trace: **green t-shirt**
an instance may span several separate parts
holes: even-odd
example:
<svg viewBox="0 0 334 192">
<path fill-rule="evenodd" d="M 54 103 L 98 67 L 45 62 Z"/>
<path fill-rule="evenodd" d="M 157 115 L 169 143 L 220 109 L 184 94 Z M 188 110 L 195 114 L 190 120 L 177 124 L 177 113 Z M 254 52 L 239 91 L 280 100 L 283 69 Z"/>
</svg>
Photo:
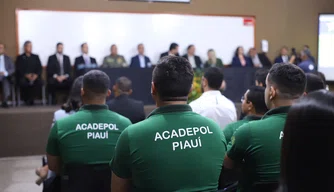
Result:
<svg viewBox="0 0 334 192">
<path fill-rule="evenodd" d="M 111 163 L 113 173 L 122 178 L 132 179 L 135 191 L 151 192 L 164 191 L 177 191 L 181 192 L 186 191 L 216 191 L 218 186 L 218 182 L 222 167 L 224 156 L 226 152 L 226 143 L 225 138 L 219 126 L 211 120 L 194 113 L 189 105 L 170 105 L 155 109 L 147 119 L 139 123 L 129 126 L 121 135 L 117 144 L 114 158 Z"/>
<path fill-rule="evenodd" d="M 252 121 L 243 125 L 237 129 L 231 140 L 232 140 L 232 147 L 227 153 L 228 157 L 238 164 L 241 164 L 243 178 L 239 182 L 238 191 L 242 192 L 253 191 L 251 187 L 255 184 L 262 183 L 275 182 L 279 180 L 280 172 L 281 143 L 283 136 L 283 130 L 287 114 L 289 107 L 280 107 L 271 110 L 266 113 L 261 120 L 256 121 Z"/>
<path fill-rule="evenodd" d="M 228 142 L 227 149 L 228 151 L 231 148 L 232 144 L 231 139 L 233 135 L 238 128 L 244 124 L 254 120 L 259 120 L 262 118 L 259 116 L 254 116 L 251 115 L 244 117 L 242 120 L 228 124 L 224 129 L 223 132 L 225 136 L 226 140 L 227 144 Z"/>
<path fill-rule="evenodd" d="M 131 124 L 130 120 L 120 115 L 109 110 L 107 105 L 85 105 L 76 113 L 63 119 L 57 121 L 52 128 L 49 136 L 46 150 L 48 154 L 55 156 L 60 156 L 63 164 L 75 163 L 80 164 L 107 164 L 114 155 L 114 149 L 119 136 L 123 130 Z"/>
<path fill-rule="evenodd" d="M 236 130 L 241 126 L 244 124 L 250 122 L 248 121 L 259 120 L 262 118 L 258 116 L 252 116 L 250 115 L 243 118 L 243 119 L 236 122 L 231 123 L 226 126 L 223 131 L 224 134 L 227 142 L 228 144 L 231 140 L 231 138 Z"/>
</svg>

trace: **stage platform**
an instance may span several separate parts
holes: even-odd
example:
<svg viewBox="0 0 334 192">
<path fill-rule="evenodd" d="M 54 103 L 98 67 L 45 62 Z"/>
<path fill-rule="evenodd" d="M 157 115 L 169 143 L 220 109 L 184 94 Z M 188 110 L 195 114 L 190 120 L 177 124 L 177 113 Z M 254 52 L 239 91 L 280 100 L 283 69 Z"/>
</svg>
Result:
<svg viewBox="0 0 334 192">
<path fill-rule="evenodd" d="M 53 113 L 61 107 L 59 106 L 44 106 L 46 107 L 39 106 L 34 107 L 20 107 L 5 109 L 0 109 L 0 157 L 27 156 L 36 155 L 40 155 L 45 154 L 45 150 L 46 146 L 47 138 L 49 134 L 50 128 L 53 118 Z M 151 111 L 155 109 L 155 105 L 145 105 L 145 112 L 147 116 Z M 240 109 L 240 104 L 236 104 L 237 110 L 239 115 Z"/>
<path fill-rule="evenodd" d="M 57 106 L 48 106 L 44 107 L 40 106 L 34 107 L 21 107 L 5 109 L 0 109 L 0 157 L 25 156 L 45 154 L 45 150 L 47 139 L 50 129 L 51 124 L 53 119 L 53 113 L 60 108 Z M 145 107 L 145 111 L 148 115 L 156 106 L 149 105 Z"/>
</svg>

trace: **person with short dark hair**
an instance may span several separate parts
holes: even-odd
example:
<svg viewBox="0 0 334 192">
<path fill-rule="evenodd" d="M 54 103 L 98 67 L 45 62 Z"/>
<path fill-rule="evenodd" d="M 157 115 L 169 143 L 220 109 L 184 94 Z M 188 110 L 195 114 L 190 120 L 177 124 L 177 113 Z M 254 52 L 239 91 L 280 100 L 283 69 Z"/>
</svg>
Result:
<svg viewBox="0 0 334 192">
<path fill-rule="evenodd" d="M 83 75 L 89 70 L 93 69 L 98 68 L 98 65 L 95 58 L 89 56 L 88 53 L 88 44 L 86 43 L 82 43 L 81 46 L 82 55 L 78 57 L 75 59 L 74 68 L 74 78 Z"/>
<path fill-rule="evenodd" d="M 114 43 L 110 48 L 110 55 L 106 56 L 103 61 L 101 68 L 119 68 L 128 67 L 128 64 L 127 64 L 125 59 L 124 56 L 118 54 L 118 49 L 116 45 Z"/>
<path fill-rule="evenodd" d="M 187 49 L 187 54 L 183 55 L 183 57 L 187 59 L 189 61 L 193 68 L 197 68 L 198 69 L 202 68 L 202 61 L 200 57 L 196 55 L 195 54 L 195 46 L 193 45 L 189 45 Z"/>
<path fill-rule="evenodd" d="M 291 105 L 301 96 L 304 94 L 306 82 L 306 78 L 304 72 L 296 65 L 281 63 L 276 63 L 269 71 L 266 81 L 267 86 L 265 90 L 265 103 L 269 110 L 260 120 L 247 123 L 238 128 L 231 139 L 232 145 L 225 158 L 224 163 L 224 167 L 227 169 L 233 169 L 238 165 L 242 164 L 242 171 L 243 177 L 239 181 L 238 189 L 240 192 L 249 191 L 254 191 L 257 184 L 272 182 L 278 184 L 280 173 L 280 155 L 281 141 L 283 137 L 283 130 L 287 114 Z"/>
<path fill-rule="evenodd" d="M 7 102 L 8 96 L 9 98 L 11 88 L 10 86 L 10 82 L 11 78 L 15 71 L 15 67 L 13 62 L 11 58 L 5 54 L 5 44 L 4 44 L 0 42 L 0 84 L 2 87 L 2 100 L 1 107 L 6 108 L 8 108 L 9 107 Z"/>
<path fill-rule="evenodd" d="M 334 94 L 325 90 L 320 90 L 311 93 L 301 99 L 292 106 L 288 114 L 284 129 L 284 134 L 281 151 L 281 182 L 283 190 L 282 191 L 305 192 L 314 191 L 332 191 L 332 175 L 327 172 L 332 170 L 334 158 L 332 154 L 334 147 L 333 139 L 334 135 L 334 131 L 333 127 L 334 121 Z M 310 151 L 306 146 L 312 146 L 322 157 L 314 156 L 310 156 Z"/>
<path fill-rule="evenodd" d="M 186 59 L 181 57 L 168 56 L 161 58 L 153 72 L 152 83 L 152 95 L 158 108 L 153 111 L 146 120 L 130 126 L 121 134 L 116 147 L 116 153 L 111 163 L 112 171 L 112 192 L 123 192 L 130 191 L 132 186 L 139 191 L 215 191 L 218 187 L 218 181 L 222 167 L 222 163 L 226 148 L 225 138 L 219 126 L 211 120 L 192 112 L 191 108 L 187 103 L 187 99 L 192 85 L 194 73 L 191 65 Z M 201 176 L 193 175 L 198 172 Z"/>
<path fill-rule="evenodd" d="M 260 68 L 262 69 L 258 69 L 255 73 L 255 85 L 258 86 L 262 87 L 266 87 L 266 78 L 268 74 L 269 70 L 270 69 L 264 68 Z M 244 114 L 241 110 L 241 113 L 239 119 L 239 120 L 243 120 L 245 118 L 246 114 Z"/>
<path fill-rule="evenodd" d="M 223 129 L 228 124 L 233 122 L 237 120 L 236 109 L 234 103 L 227 98 L 221 94 L 220 90 L 224 77 L 222 69 L 216 67 L 212 67 L 206 69 L 203 76 L 201 85 L 203 94 L 197 99 L 191 102 L 190 105 L 192 107 L 193 111 L 205 117 L 207 117 L 213 120 Z"/>
<path fill-rule="evenodd" d="M 298 65 L 305 73 L 309 73 L 315 71 L 315 66 L 314 62 L 310 58 L 310 52 L 308 50 L 304 50 L 302 51 L 301 52 L 301 60 L 302 60 Z"/>
<path fill-rule="evenodd" d="M 144 105 L 142 101 L 138 101 L 129 97 L 132 93 L 133 92 L 132 88 L 132 84 L 131 80 L 126 77 L 121 77 L 116 80 L 115 86 L 114 84 L 113 89 L 113 90 L 115 98 L 109 101 L 107 104 L 110 110 L 117 113 L 122 115 L 130 119 L 130 121 L 134 124 L 139 122 L 145 119 L 146 115 L 145 117 Z"/>
<path fill-rule="evenodd" d="M 41 88 L 43 83 L 41 79 L 42 67 L 41 62 L 38 55 L 32 54 L 32 45 L 31 41 L 26 41 L 24 44 L 24 53 L 18 56 L 16 60 L 16 72 L 17 80 L 19 84 L 24 102 L 28 105 L 34 105 L 34 101 L 37 96 L 36 92 L 37 93 L 41 93 Z"/>
<path fill-rule="evenodd" d="M 240 47 L 237 47 L 236 52 L 235 50 L 234 56 L 231 63 L 231 67 L 253 67 L 253 63 L 251 58 L 245 55 L 244 50 L 242 46 L 238 46 Z"/>
<path fill-rule="evenodd" d="M 266 78 L 268 74 L 269 70 L 270 69 L 266 69 L 264 68 L 262 69 L 258 69 L 255 73 L 255 85 L 257 86 L 266 87 Z"/>
<path fill-rule="evenodd" d="M 314 71 L 313 74 L 315 74 L 321 78 L 325 85 L 325 89 L 328 90 L 329 90 L 329 87 L 328 87 L 325 75 L 321 72 L 319 71 Z"/>
<path fill-rule="evenodd" d="M 176 43 L 172 43 L 169 48 L 169 51 L 161 54 L 160 57 L 161 58 L 167 56 L 179 56 L 178 49 L 179 51 L 179 45 Z"/>
<path fill-rule="evenodd" d="M 68 191 L 110 191 L 110 173 L 108 165 L 114 154 L 114 150 L 119 136 L 123 130 L 131 124 L 129 119 L 118 114 L 110 111 L 105 103 L 107 97 L 110 95 L 111 91 L 109 90 L 110 82 L 108 75 L 101 71 L 97 70 L 92 70 L 83 75 L 83 86 L 81 90 L 81 94 L 83 105 L 78 112 L 65 118 L 56 121 L 50 132 L 47 145 L 47 156 L 49 169 L 59 174 L 72 170 L 76 166 L 80 166 L 84 165 L 93 167 L 93 169 L 106 169 L 109 174 L 106 179 L 98 177 L 89 182 L 76 185 L 69 185 Z M 81 178 L 74 178 L 69 175 L 72 180 Z M 90 175 L 87 172 L 85 176 Z"/>
<path fill-rule="evenodd" d="M 228 149 L 231 147 L 232 143 L 230 142 L 233 135 L 238 128 L 244 124 L 254 120 L 260 120 L 264 114 L 268 111 L 268 109 L 265 103 L 264 97 L 265 87 L 254 86 L 250 88 L 249 88 L 241 99 L 242 105 L 241 109 L 243 114 L 245 114 L 245 117 L 241 120 L 227 125 L 223 130 L 226 140 L 228 144 Z"/>
<path fill-rule="evenodd" d="M 152 67 L 152 64 L 150 58 L 146 56 L 145 56 L 144 52 L 145 53 L 144 45 L 143 44 L 139 44 L 137 47 L 138 51 L 138 55 L 135 56 L 131 58 L 130 68 L 148 68 Z"/>
<path fill-rule="evenodd" d="M 47 86 L 49 94 L 51 94 L 52 99 L 51 104 L 56 104 L 57 103 L 56 98 L 56 91 L 60 91 L 68 93 L 69 90 L 72 84 L 72 67 L 70 62 L 70 58 L 66 55 L 63 54 L 63 44 L 61 43 L 57 43 L 56 48 L 56 52 L 55 54 L 50 56 L 47 63 L 47 80 L 48 86 Z"/>
<path fill-rule="evenodd" d="M 305 93 L 307 93 L 307 94 L 311 92 L 323 89 L 326 89 L 326 87 L 323 81 L 320 77 L 316 75 L 311 73 L 307 73 L 306 76 L 306 80 L 307 80 Z"/>
<path fill-rule="evenodd" d="M 208 53 L 208 59 L 204 65 L 204 68 L 215 67 L 222 67 L 224 66 L 223 61 L 219 58 L 216 57 L 216 54 L 214 50 L 213 49 L 209 49 L 207 55 Z"/>
</svg>

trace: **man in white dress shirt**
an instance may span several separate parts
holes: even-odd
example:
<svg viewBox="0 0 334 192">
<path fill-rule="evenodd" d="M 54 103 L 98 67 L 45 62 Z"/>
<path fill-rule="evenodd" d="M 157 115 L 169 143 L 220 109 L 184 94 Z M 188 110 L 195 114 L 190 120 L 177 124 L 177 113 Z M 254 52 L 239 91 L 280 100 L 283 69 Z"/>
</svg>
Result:
<svg viewBox="0 0 334 192">
<path fill-rule="evenodd" d="M 145 52 L 144 46 L 143 44 L 139 44 L 137 48 L 138 50 L 138 55 L 135 56 L 131 58 L 130 68 L 150 68 L 152 65 L 149 57 L 145 56 L 144 52 Z"/>
<path fill-rule="evenodd" d="M 216 67 L 212 67 L 207 69 L 202 78 L 202 88 L 203 94 L 196 100 L 190 103 L 191 108 L 192 107 L 193 111 L 203 116 L 211 119 L 218 123 L 222 129 L 228 124 L 233 122 L 237 120 L 236 109 L 234 103 L 221 94 L 219 90 L 222 84 L 224 77 L 221 69 Z"/>
</svg>

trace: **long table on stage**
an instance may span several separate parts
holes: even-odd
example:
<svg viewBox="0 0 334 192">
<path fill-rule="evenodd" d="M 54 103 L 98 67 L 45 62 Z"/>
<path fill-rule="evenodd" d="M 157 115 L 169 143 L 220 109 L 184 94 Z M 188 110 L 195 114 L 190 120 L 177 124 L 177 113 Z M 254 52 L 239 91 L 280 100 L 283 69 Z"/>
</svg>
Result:
<svg viewBox="0 0 334 192">
<path fill-rule="evenodd" d="M 154 102 L 151 96 L 151 91 L 152 73 L 153 69 L 151 68 L 140 69 L 134 68 L 111 68 L 107 69 L 100 69 L 109 75 L 112 84 L 114 84 L 117 78 L 124 76 L 129 78 L 132 82 L 132 86 L 133 92 L 131 96 L 132 98 L 143 101 L 145 105 L 149 105 L 154 104 Z M 250 86 L 254 85 L 255 80 L 254 76 L 256 69 L 252 68 L 224 68 L 224 77 L 226 84 L 226 88 L 223 94 L 228 98 L 234 102 L 240 102 L 241 98 L 245 92 Z"/>
</svg>

